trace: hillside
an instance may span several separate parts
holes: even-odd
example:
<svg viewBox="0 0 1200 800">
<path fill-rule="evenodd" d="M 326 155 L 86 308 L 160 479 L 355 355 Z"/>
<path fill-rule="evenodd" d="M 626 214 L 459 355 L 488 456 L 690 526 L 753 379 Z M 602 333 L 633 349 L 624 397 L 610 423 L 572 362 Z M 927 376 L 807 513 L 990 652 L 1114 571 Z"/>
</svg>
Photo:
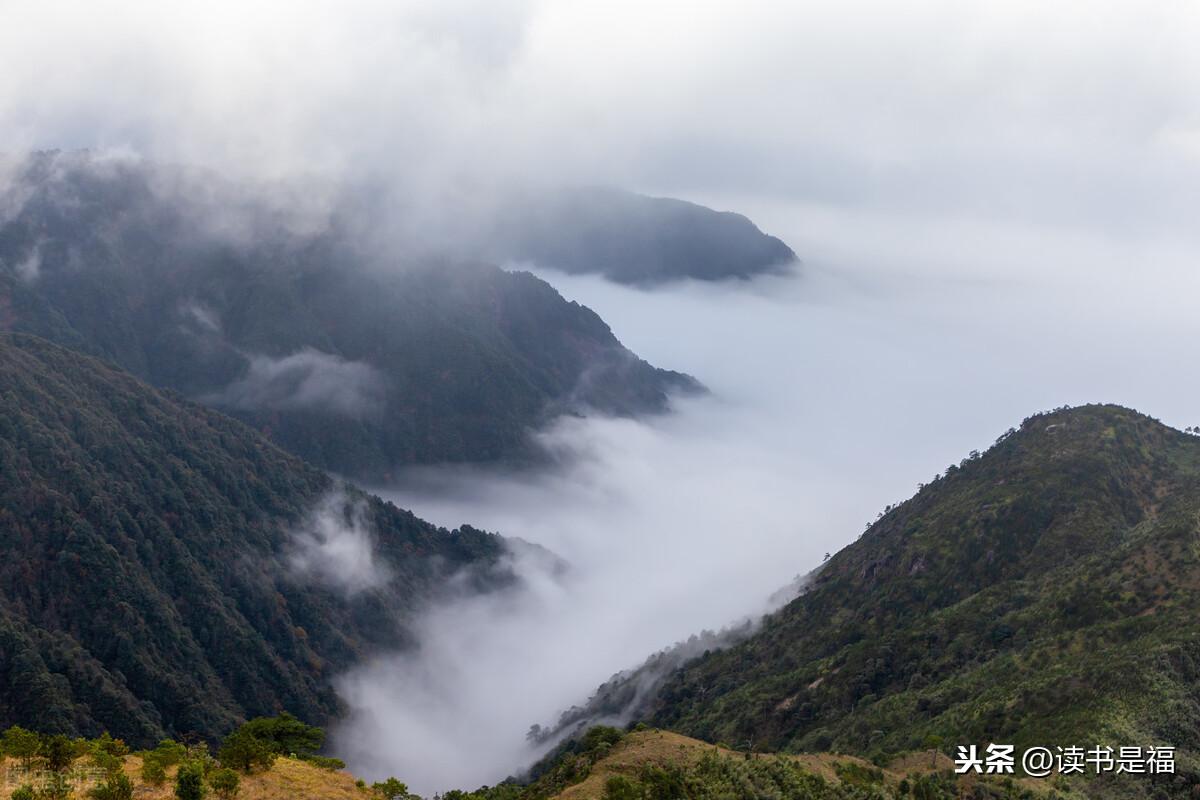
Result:
<svg viewBox="0 0 1200 800">
<path fill-rule="evenodd" d="M 1029 779 L 1004 781 L 1000 778 L 954 777 L 952 762 L 944 756 L 932 757 L 925 752 L 880 768 L 857 757 L 825 753 L 804 755 L 756 754 L 749 758 L 745 754 L 667 731 L 645 730 L 628 734 L 595 762 L 583 780 L 552 796 L 560 800 L 618 800 L 624 797 L 645 796 L 654 800 L 683 796 L 699 800 L 703 798 L 771 796 L 835 800 L 865 797 L 887 799 L 914 795 L 929 798 L 954 798 L 977 789 L 982 797 L 1017 797 L 1024 791 L 1031 798 L 1045 797 L 1054 791 L 1047 782 Z M 682 789 L 661 791 L 672 784 Z"/>
<path fill-rule="evenodd" d="M 885 759 L 934 739 L 954 744 L 1002 742 L 1018 745 L 1175 745 L 1181 774 L 1155 777 L 1155 793 L 1181 793 L 1196 780 L 1200 747 L 1200 640 L 1194 623 L 1200 608 L 1200 440 L 1125 408 L 1090 406 L 1033 416 L 982 455 L 975 454 L 878 519 L 861 538 L 820 567 L 806 593 L 764 621 L 760 631 L 740 644 L 704 655 L 668 679 L 645 715 L 656 723 L 709 741 L 752 742 L 763 750 L 848 752 Z M 1096 781 L 1089 791 L 1105 797 L 1108 782 Z M 1128 786 L 1111 796 L 1131 796 Z"/>
<path fill-rule="evenodd" d="M 669 198 L 649 197 L 612 188 L 584 187 L 520 195 L 502 208 L 490 237 L 491 249 L 484 252 L 494 259 L 524 261 L 570 273 L 594 273 L 624 284 L 651 285 L 687 278 L 702 280 L 742 279 L 785 271 L 796 262 L 796 254 L 778 238 L 763 233 L 747 217 L 729 212 L 719 212 L 690 202 Z"/>
<path fill-rule="evenodd" d="M 356 785 L 354 776 L 342 771 L 330 771 L 297 759 L 281 758 L 268 770 L 240 776 L 239 800 L 294 800 L 299 797 L 314 800 L 377 800 L 379 796 Z M 173 779 L 177 768 L 168 769 L 168 781 L 160 786 L 150 785 L 141 778 L 142 758 L 136 754 L 125 757 L 124 771 L 135 788 L 136 796 L 148 800 L 175 800 Z M 84 779 L 77 784 L 73 797 L 84 797 L 86 790 L 97 784 L 95 779 Z M 0 800 L 7 800 L 19 785 L 0 785 Z M 0 770 L 18 764 L 14 758 L 6 761 L 0 760 Z"/>
<path fill-rule="evenodd" d="M 625 349 L 599 317 L 528 273 L 508 273 L 494 266 L 407 255 L 402 243 L 385 243 L 389 221 L 383 212 L 346 202 L 315 223 L 299 224 L 262 197 L 204 173 L 82 153 L 41 153 L 26 160 L 0 196 L 0 330 L 35 334 L 110 361 L 156 386 L 171 388 L 237 416 L 316 466 L 375 482 L 407 464 L 498 460 L 527 457 L 527 431 L 558 414 L 596 411 L 623 416 L 664 411 L 671 392 L 699 390 L 692 378 L 652 367 Z"/>
<path fill-rule="evenodd" d="M 592 749 L 562 757 L 553 776 L 528 785 L 504 784 L 469 792 L 451 790 L 441 796 L 448 800 L 663 800 L 682 797 L 703 800 L 731 797 L 774 796 L 796 800 L 888 800 L 914 796 L 927 800 L 952 800 L 961 796 L 1067 800 L 1072 794 L 1054 790 L 1047 781 L 951 775 L 952 764 L 944 755 L 933 759 L 926 753 L 880 768 L 855 757 L 826 754 L 795 756 L 759 754 L 750 759 L 740 753 L 665 731 L 643 730 L 621 736 L 609 728 Z M 345 771 L 327 769 L 297 758 L 279 757 L 270 767 L 239 775 L 238 799 L 245 800 L 288 800 L 299 797 L 311 800 L 383 800 L 383 792 Z M 145 753 L 127 755 L 119 766 L 130 781 L 137 797 L 167 800 L 174 797 L 174 778 L 178 767 L 169 767 L 162 785 L 149 784 L 142 775 Z M 100 779 L 89 775 L 90 758 L 82 756 L 74 766 L 83 778 L 75 791 L 78 797 Z M 15 786 L 0 785 L 0 800 L 8 800 Z M 17 759 L 0 759 L 0 770 L 19 766 Z"/>
<path fill-rule="evenodd" d="M 503 550 L 502 539 L 469 528 L 448 532 L 332 479 L 269 443 L 239 422 L 146 385 L 106 364 L 30 336 L 0 334 L 0 620 L 0 729 L 16 723 L 42 731 L 93 735 L 104 729 L 138 746 L 192 733 L 211 738 L 224 734 L 241 718 L 287 709 L 312 721 L 328 720 L 339 708 L 329 679 L 373 649 L 405 644 L 404 618 L 435 593 L 448 572 L 475 567 L 480 589 L 508 579 L 492 569 Z"/>
</svg>

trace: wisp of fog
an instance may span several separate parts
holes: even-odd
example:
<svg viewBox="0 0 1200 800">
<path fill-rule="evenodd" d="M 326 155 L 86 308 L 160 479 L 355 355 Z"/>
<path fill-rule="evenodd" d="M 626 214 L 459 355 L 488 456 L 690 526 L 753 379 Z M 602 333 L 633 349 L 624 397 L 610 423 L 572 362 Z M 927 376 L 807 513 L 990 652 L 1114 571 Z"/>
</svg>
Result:
<svg viewBox="0 0 1200 800">
<path fill-rule="evenodd" d="M 383 494 L 433 521 L 453 526 L 466 521 L 542 544 L 568 561 L 572 570 L 555 578 L 539 566 L 523 570 L 527 588 L 501 604 L 482 596 L 437 606 L 422 621 L 419 650 L 347 676 L 341 686 L 353 712 L 336 741 L 354 765 L 374 774 L 397 773 L 422 792 L 494 782 L 519 770 L 539 753 L 523 738 L 530 725 L 552 723 L 612 674 L 693 633 L 765 611 L 771 593 L 855 538 L 879 511 L 1034 412 L 1064 404 L 1114 402 L 1131 405 L 1180 426 L 1196 423 L 1200 377 L 1188 367 L 1187 346 L 1200 336 L 1200 320 L 1186 312 L 1200 288 L 1183 252 L 1163 245 L 1112 247 L 1110 243 L 1011 229 L 941 228 L 916 250 L 904 242 L 913 231 L 864 219 L 836 220 L 816 209 L 758 209 L 809 258 L 796 276 L 718 285 L 683 283 L 648 292 L 542 270 L 563 293 L 596 309 L 632 349 L 653 362 L 688 371 L 712 389 L 710 396 L 677 400 L 674 414 L 650 420 L 566 418 L 537 435 L 559 458 L 555 470 L 519 475 L 464 469 L 417 472 Z"/>
</svg>

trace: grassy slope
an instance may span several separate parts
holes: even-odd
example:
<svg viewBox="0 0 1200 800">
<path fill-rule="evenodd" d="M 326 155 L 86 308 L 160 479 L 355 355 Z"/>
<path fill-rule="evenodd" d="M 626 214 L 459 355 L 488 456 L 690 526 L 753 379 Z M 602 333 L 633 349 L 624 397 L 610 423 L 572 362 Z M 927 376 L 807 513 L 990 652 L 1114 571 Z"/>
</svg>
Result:
<svg viewBox="0 0 1200 800">
<path fill-rule="evenodd" d="M 618 775 L 636 779 L 645 767 L 682 768 L 686 774 L 694 771 L 704 758 L 715 756 L 735 763 L 745 761 L 745 754 L 675 733 L 661 730 L 646 730 L 629 734 L 592 767 L 588 777 L 553 796 L 559 800 L 603 800 L 608 779 Z M 774 762 L 783 762 L 821 779 L 834 788 L 856 785 L 851 779 L 844 780 L 839 774 L 847 766 L 856 767 L 864 773 L 876 771 L 874 764 L 853 756 L 820 753 L 816 754 L 755 754 L 753 759 L 760 766 Z M 902 780 L 946 772 L 953 769 L 953 763 L 943 754 L 931 759 L 931 753 L 915 753 L 898 759 L 879 771 L 882 781 L 870 784 L 889 797 L 897 794 Z M 1012 783 L 1017 791 L 1028 790 L 1037 798 L 1054 790 L 1046 780 L 1020 779 Z M 957 788 L 967 793 L 979 780 L 970 776 L 961 780 Z M 988 786 L 999 787 L 999 782 L 990 782 Z M 1068 797 L 1070 793 L 1060 791 L 1060 796 Z"/>
<path fill-rule="evenodd" d="M 249 775 L 239 774 L 241 783 L 238 796 L 240 800 L 295 800 L 300 797 L 315 800 L 365 800 L 374 796 L 371 792 L 358 788 L 352 775 L 343 771 L 336 772 L 322 769 L 300 760 L 280 757 L 270 770 Z M 125 771 L 134 784 L 136 797 L 146 800 L 174 800 L 174 777 L 177 767 L 169 768 L 167 784 L 158 787 L 147 784 L 140 777 L 142 762 L 140 757 L 132 755 L 125 758 Z M 0 800 L 7 800 L 16 787 L 0 779 Z M 13 760 L 0 760 L 0 770 L 14 764 Z M 76 791 L 75 797 L 83 796 L 86 792 Z M 90 783 L 80 788 L 87 789 Z"/>
<path fill-rule="evenodd" d="M 736 764 L 744 760 L 743 754 L 667 731 L 648 730 L 629 734 L 606 755 L 592 766 L 588 777 L 552 796 L 556 800 L 603 800 L 607 779 L 617 775 L 637 778 L 645 767 L 678 767 L 689 773 L 707 757 L 717 756 Z M 354 776 L 345 771 L 329 771 L 300 760 L 280 757 L 270 770 L 241 775 L 240 799 L 245 800 L 292 800 L 297 797 L 312 800 L 368 800 L 377 796 L 369 790 L 358 787 Z M 873 765 L 856 757 L 830 754 L 787 755 L 758 754 L 754 758 L 758 766 L 781 760 L 823 780 L 833 791 L 857 785 L 839 776 L 839 769 L 851 764 L 865 772 L 874 770 Z M 880 793 L 866 796 L 889 798 L 896 797 L 902 780 L 949 771 L 953 764 L 944 756 L 938 756 L 935 766 L 926 752 L 896 762 L 880 771 L 881 782 L 868 784 Z M 172 800 L 174 768 L 168 770 L 168 782 L 160 788 L 146 784 L 140 778 L 141 758 L 132 755 L 125 758 L 125 772 L 134 783 L 136 796 L 145 800 Z M 1015 791 L 1029 790 L 1034 798 L 1046 796 L 1053 788 L 1045 781 L 1023 779 L 1014 782 Z M 974 778 L 967 778 L 958 784 L 958 790 L 968 792 L 979 782 Z M 15 787 L 0 781 L 0 800 L 7 800 Z M 0 759 L 0 776 L 13 761 Z M 1002 792 L 1000 782 L 981 784 Z M 1058 796 L 1066 800 L 1071 793 L 1060 791 Z"/>
</svg>

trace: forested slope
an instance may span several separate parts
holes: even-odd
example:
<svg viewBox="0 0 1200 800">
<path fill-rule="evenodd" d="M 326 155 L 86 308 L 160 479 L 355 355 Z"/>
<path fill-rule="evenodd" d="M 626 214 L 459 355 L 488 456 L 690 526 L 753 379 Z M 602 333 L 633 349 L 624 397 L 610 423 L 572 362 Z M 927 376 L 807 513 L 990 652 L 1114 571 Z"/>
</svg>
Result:
<svg viewBox="0 0 1200 800">
<path fill-rule="evenodd" d="M 333 480 L 218 412 L 158 391 L 101 362 L 27 335 L 0 334 L 0 702 L 0 728 L 16 723 L 42 731 L 95 735 L 103 729 L 139 745 L 192 732 L 213 738 L 228 731 L 237 719 L 286 709 L 313 721 L 327 719 L 338 709 L 330 678 L 374 648 L 403 645 L 403 621 L 454 570 L 474 568 L 481 589 L 506 578 L 492 569 L 503 548 L 502 539 L 469 528 L 448 532 Z M 369 570 L 360 558 L 338 566 L 337 550 L 320 548 L 339 535 L 365 544 Z"/>
<path fill-rule="evenodd" d="M 657 724 L 712 741 L 754 742 L 756 748 L 790 751 L 842 751 L 883 758 L 937 741 L 953 744 L 1008 742 L 1019 746 L 1177 746 L 1181 771 L 1194 776 L 1200 745 L 1200 636 L 1200 439 L 1125 408 L 1089 406 L 1034 416 L 984 454 L 968 458 L 880 517 L 858 541 L 836 554 L 816 573 L 806 593 L 765 620 L 760 631 L 742 643 L 701 657 L 666 680 L 647 715 Z M 1175 786 L 1176 776 L 1155 776 L 1156 785 Z"/>
<path fill-rule="evenodd" d="M 299 225 L 261 196 L 205 173 L 82 153 L 41 153 L 24 161 L 0 190 L 0 330 L 32 333 L 110 361 L 155 385 L 172 388 L 241 418 L 317 466 L 362 479 L 382 480 L 400 465 L 454 461 L 491 461 L 527 457 L 528 430 L 561 413 L 641 414 L 664 411 L 672 392 L 700 389 L 690 377 L 654 368 L 626 349 L 593 311 L 561 297 L 549 284 L 527 273 L 511 273 L 485 263 L 413 255 L 402 243 L 380 243 L 388 234 L 388 216 L 364 202 L 339 205 L 317 224 Z"/>
</svg>

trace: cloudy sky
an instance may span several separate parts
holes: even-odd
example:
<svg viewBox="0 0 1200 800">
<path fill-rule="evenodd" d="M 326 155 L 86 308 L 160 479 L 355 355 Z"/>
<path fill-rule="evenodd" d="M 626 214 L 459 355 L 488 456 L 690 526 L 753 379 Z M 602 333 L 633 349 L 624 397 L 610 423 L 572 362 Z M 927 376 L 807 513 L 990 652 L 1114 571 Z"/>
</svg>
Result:
<svg viewBox="0 0 1200 800">
<path fill-rule="evenodd" d="M 128 147 L 151 155 L 275 174 L 306 170 L 390 171 L 438 186 L 450 176 L 547 176 L 610 181 L 645 190 L 687 196 L 749 196 L 912 214 L 937 214 L 1084 227 L 1111 225 L 1153 236 L 1185 225 L 1195 204 L 1200 142 L 1199 8 L 1184 2 L 991 3 L 935 2 L 623 2 L 616 0 L 389 2 L 80 2 L 5 0 L 0 3 L 0 119 L 6 147 Z"/>
<path fill-rule="evenodd" d="M 699 376 L 714 392 L 659 420 L 567 420 L 540 434 L 548 446 L 577 454 L 570 467 L 548 476 L 432 471 L 380 491 L 439 523 L 469 522 L 550 546 L 575 565 L 566 584 L 528 564 L 529 590 L 501 604 L 459 603 L 432 609 L 423 622 L 423 650 L 346 677 L 342 685 L 354 714 L 335 740 L 357 769 L 402 777 L 421 793 L 494 781 L 522 765 L 525 729 L 546 722 L 617 670 L 694 631 L 759 612 L 772 591 L 857 535 L 878 511 L 1033 412 L 1068 403 L 1110 401 L 1135 406 L 1178 426 L 1200 424 L 1198 232 L 1193 222 L 1200 195 L 1200 6 L 1181 2 L 615 2 L 94 2 L 0 0 L 0 149 L 108 147 L 270 181 L 302 174 L 390 181 L 428 215 L 458 215 L 462 198 L 511 181 L 605 182 L 742 211 L 792 246 L 805 262 L 795 276 L 735 286 L 676 285 L 648 293 L 538 268 L 564 295 L 594 307 L 628 346 L 657 364 Z"/>
</svg>

